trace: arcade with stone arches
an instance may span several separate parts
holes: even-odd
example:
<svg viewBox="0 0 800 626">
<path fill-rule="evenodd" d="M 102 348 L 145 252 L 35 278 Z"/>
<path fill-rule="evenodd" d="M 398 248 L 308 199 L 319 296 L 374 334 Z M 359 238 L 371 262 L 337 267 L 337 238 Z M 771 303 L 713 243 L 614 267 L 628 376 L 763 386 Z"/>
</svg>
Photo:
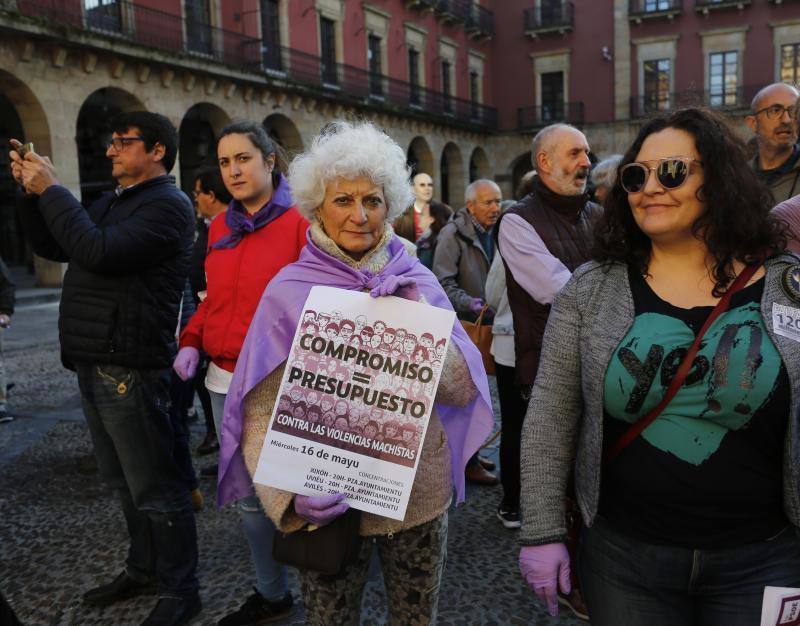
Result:
<svg viewBox="0 0 800 626">
<path fill-rule="evenodd" d="M 29 142 L 33 143 L 35 150 L 50 154 L 51 146 L 49 121 L 41 102 L 27 85 L 13 74 L 0 69 L 0 161 L 0 256 L 8 266 L 26 266 L 33 267 L 34 258 L 29 245 L 24 238 L 15 207 L 17 186 L 11 175 L 8 151 L 9 140 L 13 138 L 25 143 Z"/>
<path fill-rule="evenodd" d="M 106 152 L 111 133 L 109 120 L 120 111 L 147 110 L 165 114 L 179 131 L 179 155 L 172 173 L 185 191 L 191 192 L 195 170 L 203 165 L 215 162 L 215 139 L 226 124 L 243 119 L 260 122 L 285 153 L 287 163 L 309 145 L 312 139 L 331 119 L 370 119 L 391 135 L 406 152 L 411 169 L 432 175 L 436 197 L 452 205 L 456 210 L 463 206 L 464 188 L 477 177 L 495 178 L 500 164 L 510 162 L 495 148 L 493 136 L 411 118 L 337 105 L 308 96 L 292 95 L 243 81 L 155 64 L 149 65 L 127 63 L 110 53 L 83 56 L 67 54 L 62 66 L 54 67 L 53 58 L 45 49 L 34 48 L 31 55 L 21 60 L 16 49 L 0 44 L 0 91 L 0 134 L 5 142 L 10 137 L 33 142 L 37 152 L 52 158 L 60 182 L 86 205 L 115 186 Z M 0 255 L 13 264 L 35 264 L 39 284 L 60 285 L 63 267 L 32 256 L 15 220 L 14 189 L 5 152 L 0 150 Z"/>
</svg>

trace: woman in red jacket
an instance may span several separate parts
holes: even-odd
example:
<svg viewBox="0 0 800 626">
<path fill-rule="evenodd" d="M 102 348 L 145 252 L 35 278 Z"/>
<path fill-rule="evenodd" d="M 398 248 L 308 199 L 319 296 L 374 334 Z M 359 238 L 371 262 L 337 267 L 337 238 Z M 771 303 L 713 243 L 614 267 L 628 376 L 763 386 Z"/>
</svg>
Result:
<svg viewBox="0 0 800 626">
<path fill-rule="evenodd" d="M 205 263 L 207 295 L 181 334 L 179 352 L 173 367 L 183 381 L 195 376 L 201 348 L 211 357 L 205 383 L 210 393 L 216 430 L 221 435 L 224 403 L 234 368 L 252 318 L 267 284 L 284 266 L 296 261 L 306 241 L 307 222 L 292 206 L 288 184 L 276 166 L 275 146 L 261 126 L 250 122 L 237 122 L 224 127 L 217 144 L 218 163 L 226 187 L 233 197 L 227 211 L 214 219 L 209 230 L 209 248 Z M 255 590 L 239 610 L 221 620 L 220 626 L 242 626 L 288 615 L 292 607 L 292 597 L 288 591 L 285 569 L 270 557 L 275 526 L 263 512 L 254 494 L 238 501 L 243 523 L 255 566 L 257 582 Z"/>
</svg>

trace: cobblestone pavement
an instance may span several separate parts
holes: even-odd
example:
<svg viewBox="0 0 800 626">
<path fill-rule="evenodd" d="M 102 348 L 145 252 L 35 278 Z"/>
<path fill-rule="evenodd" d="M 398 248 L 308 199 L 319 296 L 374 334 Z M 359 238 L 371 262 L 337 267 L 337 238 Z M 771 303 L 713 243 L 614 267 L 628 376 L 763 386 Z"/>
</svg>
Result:
<svg viewBox="0 0 800 626">
<path fill-rule="evenodd" d="M 25 624 L 49 626 L 138 625 L 153 605 L 149 599 L 136 599 L 103 609 L 84 607 L 80 599 L 83 590 L 112 579 L 121 569 L 127 547 L 125 526 L 117 501 L 94 473 L 84 473 L 79 461 L 92 453 L 88 432 L 78 408 L 74 376 L 60 367 L 56 345 L 23 348 L 6 355 L 7 365 L 16 386 L 11 400 L 20 418 L 0 428 L 0 588 Z M 516 624 L 576 626 L 583 623 L 566 617 L 551 618 L 539 607 L 521 579 L 516 564 L 515 532 L 504 529 L 493 515 L 500 497 L 500 488 L 470 488 L 466 504 L 451 511 L 448 559 L 440 600 L 439 624 Z M 207 503 L 213 502 L 213 481 L 204 481 L 201 487 L 207 504 L 197 517 L 200 547 L 200 578 L 204 610 L 192 624 L 215 624 L 220 617 L 237 608 L 250 592 L 253 578 L 247 547 L 234 510 L 217 511 Z M 382 581 L 376 561 L 363 599 L 362 624 L 385 624 Z M 301 605 L 285 624 L 303 624 Z M 193 426 L 193 447 L 198 444 L 202 435 L 200 424 Z M 497 440 L 486 451 L 489 457 L 497 458 Z M 296 576 L 289 577 L 296 600 L 299 596 Z M 213 457 L 195 459 L 197 468 L 213 461 Z"/>
</svg>

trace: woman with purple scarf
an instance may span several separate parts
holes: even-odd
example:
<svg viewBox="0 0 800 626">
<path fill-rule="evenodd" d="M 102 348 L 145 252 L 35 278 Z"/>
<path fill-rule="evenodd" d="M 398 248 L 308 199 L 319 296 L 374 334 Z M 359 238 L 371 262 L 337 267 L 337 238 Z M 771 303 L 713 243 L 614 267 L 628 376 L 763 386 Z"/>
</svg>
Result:
<svg viewBox="0 0 800 626">
<path fill-rule="evenodd" d="M 329 125 L 290 166 L 291 191 L 301 213 L 311 221 L 307 245 L 296 262 L 284 268 L 265 290 L 241 352 L 226 401 L 220 462 L 219 505 L 249 493 L 297 324 L 310 289 L 316 285 L 369 292 L 374 297 L 393 295 L 451 310 L 448 299 L 431 272 L 410 256 L 389 224 L 413 201 L 404 151 L 393 140 L 370 124 L 338 122 Z M 405 517 L 402 521 L 361 512 L 359 533 L 371 540 L 362 542 L 357 560 L 332 577 L 309 571 L 299 571 L 308 624 L 358 624 L 362 594 L 374 545 L 378 549 L 387 591 L 390 623 L 434 624 L 446 551 L 447 513 L 455 489 L 457 503 L 464 499 L 464 465 L 490 434 L 493 420 L 486 376 L 479 353 L 456 320 Z M 325 526 L 348 510 L 342 495 L 304 496 L 257 484 L 254 488 L 267 514 L 282 532 L 295 532 L 309 525 Z"/>
<path fill-rule="evenodd" d="M 284 266 L 297 260 L 304 245 L 308 223 L 292 206 L 288 184 L 276 165 L 276 148 L 261 125 L 249 122 L 236 122 L 223 128 L 217 143 L 217 158 L 224 183 L 233 198 L 226 211 L 215 218 L 210 224 L 205 269 L 207 281 L 206 297 L 181 333 L 180 350 L 173 366 L 180 379 L 187 380 L 195 376 L 201 349 L 211 358 L 205 381 L 211 400 L 213 416 L 218 436 L 222 435 L 221 424 L 225 400 L 244 339 L 265 287 Z M 236 499 L 256 571 L 255 590 L 238 610 L 226 616 L 219 622 L 220 626 L 244 626 L 282 618 L 290 614 L 293 602 L 287 586 L 286 569 L 270 556 L 275 527 L 264 514 L 255 495 L 246 490 Z"/>
</svg>

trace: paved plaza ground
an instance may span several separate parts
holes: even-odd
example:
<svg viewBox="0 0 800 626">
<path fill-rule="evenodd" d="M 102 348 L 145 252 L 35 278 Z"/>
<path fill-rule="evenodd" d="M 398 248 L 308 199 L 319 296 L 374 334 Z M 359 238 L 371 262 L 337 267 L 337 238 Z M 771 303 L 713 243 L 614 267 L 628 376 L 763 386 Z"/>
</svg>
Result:
<svg viewBox="0 0 800 626">
<path fill-rule="evenodd" d="M 55 329 L 56 309 L 50 305 L 37 305 L 18 312 L 6 339 L 6 366 L 14 386 L 10 402 L 19 419 L 0 426 L 0 588 L 25 624 L 47 626 L 136 625 L 145 617 L 153 603 L 148 599 L 136 599 L 103 609 L 88 608 L 81 603 L 82 591 L 113 578 L 120 571 L 127 545 L 124 522 L 116 499 L 93 472 L 87 472 L 82 460 L 92 455 L 88 432 L 80 411 L 74 375 L 60 367 Z M 504 529 L 493 515 L 501 494 L 500 488 L 470 488 L 466 504 L 451 511 L 447 563 L 440 600 L 439 624 L 482 624 L 577 625 L 583 623 L 563 616 L 551 619 L 537 603 L 517 572 L 515 532 Z M 200 551 L 199 573 L 204 610 L 192 624 L 210 625 L 239 605 L 251 591 L 253 576 L 247 548 L 235 510 L 213 508 L 213 481 L 203 481 L 201 486 L 207 505 L 197 515 Z M 363 600 L 362 624 L 385 624 L 382 581 L 377 560 Z M 200 442 L 204 431 L 201 424 L 192 425 L 193 448 Z M 302 605 L 285 624 L 303 624 Z M 214 461 L 214 456 L 194 458 L 197 468 Z M 485 452 L 496 461 L 498 441 L 494 441 Z M 290 578 L 295 599 L 300 599 L 295 575 Z"/>
</svg>

